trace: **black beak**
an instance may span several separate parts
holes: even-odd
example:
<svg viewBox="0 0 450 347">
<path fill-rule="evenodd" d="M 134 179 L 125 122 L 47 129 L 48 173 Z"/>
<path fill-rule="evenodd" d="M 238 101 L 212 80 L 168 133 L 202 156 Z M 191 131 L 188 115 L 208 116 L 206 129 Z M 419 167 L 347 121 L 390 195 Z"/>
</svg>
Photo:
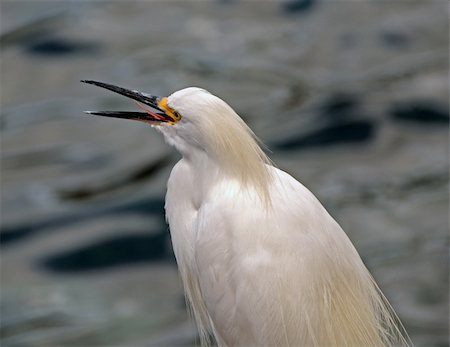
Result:
<svg viewBox="0 0 450 347">
<path fill-rule="evenodd" d="M 164 110 L 159 107 L 158 103 L 162 98 L 133 90 L 127 89 L 117 86 L 101 82 L 90 80 L 81 80 L 81 82 L 98 86 L 109 90 L 132 99 L 139 103 L 144 104 L 159 112 L 156 112 L 142 108 L 147 112 L 112 111 L 85 111 L 85 113 L 101 116 L 128 119 L 140 121 L 152 124 L 156 124 L 162 122 L 171 122 L 174 120 L 169 116 L 168 116 Z"/>
</svg>

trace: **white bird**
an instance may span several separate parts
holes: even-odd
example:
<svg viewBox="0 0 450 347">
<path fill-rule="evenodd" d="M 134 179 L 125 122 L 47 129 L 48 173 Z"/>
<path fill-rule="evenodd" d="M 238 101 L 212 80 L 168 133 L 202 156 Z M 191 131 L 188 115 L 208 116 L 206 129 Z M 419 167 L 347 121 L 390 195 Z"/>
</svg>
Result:
<svg viewBox="0 0 450 347">
<path fill-rule="evenodd" d="M 398 318 L 378 287 L 346 234 L 311 192 L 286 172 L 274 167 L 259 145 L 255 135 L 231 107 L 219 98 L 202 89 L 193 87 L 180 90 L 167 97 L 161 98 L 96 81 L 81 81 L 108 89 L 131 98 L 152 108 L 141 105 L 145 112 L 120 112 L 112 111 L 86 112 L 91 114 L 137 120 L 149 123 L 162 133 L 167 143 L 175 147 L 183 157 L 172 170 L 168 183 L 165 208 L 173 246 L 186 297 L 197 325 L 203 345 L 209 345 L 211 335 L 219 346 L 382 346 L 409 345 L 409 340 Z"/>
</svg>

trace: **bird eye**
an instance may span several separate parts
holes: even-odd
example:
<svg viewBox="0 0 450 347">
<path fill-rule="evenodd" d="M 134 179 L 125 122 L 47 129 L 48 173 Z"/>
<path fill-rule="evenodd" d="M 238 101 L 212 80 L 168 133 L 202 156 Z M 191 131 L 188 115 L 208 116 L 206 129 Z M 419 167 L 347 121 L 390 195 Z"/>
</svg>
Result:
<svg viewBox="0 0 450 347">
<path fill-rule="evenodd" d="M 181 115 L 176 111 L 174 109 L 173 114 L 173 116 L 176 121 L 179 121 L 181 119 Z"/>
<path fill-rule="evenodd" d="M 182 117 L 181 116 L 178 112 L 168 105 L 168 99 L 169 98 L 165 97 L 158 102 L 158 106 L 165 111 L 166 114 L 173 119 L 173 122 L 169 122 L 173 124 L 174 124 L 178 122 Z"/>
</svg>

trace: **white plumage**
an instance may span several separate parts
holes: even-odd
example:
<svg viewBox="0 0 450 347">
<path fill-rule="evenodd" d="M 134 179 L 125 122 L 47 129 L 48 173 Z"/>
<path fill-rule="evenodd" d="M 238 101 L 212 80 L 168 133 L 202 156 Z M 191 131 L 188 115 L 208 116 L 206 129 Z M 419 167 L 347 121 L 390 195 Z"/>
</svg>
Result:
<svg viewBox="0 0 450 347">
<path fill-rule="evenodd" d="M 220 346 L 383 346 L 408 345 L 409 341 L 396 315 L 372 278 L 352 244 L 344 232 L 310 191 L 288 174 L 274 167 L 259 146 L 255 136 L 242 120 L 224 101 L 200 88 L 186 88 L 162 99 L 100 82 L 85 81 L 114 91 L 144 103 L 163 112 L 157 113 L 147 109 L 145 115 L 132 112 L 89 112 L 99 115 L 140 120 L 151 124 L 163 134 L 167 142 L 172 145 L 182 154 L 182 158 L 174 167 L 169 178 L 165 209 L 175 254 L 187 298 L 200 333 L 202 345 L 210 344 L 210 334 Z"/>
<path fill-rule="evenodd" d="M 169 179 L 166 200 L 166 212 L 174 249 L 185 290 L 204 343 L 210 331 L 220 346 L 370 346 L 377 347 L 406 342 L 397 326 L 397 318 L 373 280 L 347 236 L 310 191 L 288 174 L 272 166 L 259 147 L 253 134 L 235 112 L 220 99 L 200 89 L 188 88 L 175 93 L 168 98 L 168 105 L 179 112 L 182 118 L 179 124 L 158 126 L 168 142 L 176 147 L 183 156 L 173 169 Z"/>
</svg>

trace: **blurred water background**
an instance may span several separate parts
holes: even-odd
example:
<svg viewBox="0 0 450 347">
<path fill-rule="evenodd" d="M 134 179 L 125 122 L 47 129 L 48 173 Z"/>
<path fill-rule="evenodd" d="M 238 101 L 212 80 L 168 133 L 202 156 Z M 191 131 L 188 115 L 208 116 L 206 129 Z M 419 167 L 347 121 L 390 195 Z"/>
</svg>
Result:
<svg viewBox="0 0 450 347">
<path fill-rule="evenodd" d="M 95 79 L 164 96 L 187 86 L 200 86 L 223 98 L 239 113 L 269 147 L 274 163 L 300 180 L 315 193 L 348 234 L 406 326 L 416 346 L 448 346 L 448 203 L 449 145 L 448 64 L 449 26 L 447 1 L 237 1 L 2 1 L 1 8 L 1 346 L 190 346 L 196 343 L 196 331 L 188 320 L 163 211 L 166 179 L 179 154 L 164 144 L 160 135 L 144 124 L 85 116 L 83 109 L 137 109 L 132 102 L 110 92 L 78 83 L 80 79 Z"/>
</svg>

